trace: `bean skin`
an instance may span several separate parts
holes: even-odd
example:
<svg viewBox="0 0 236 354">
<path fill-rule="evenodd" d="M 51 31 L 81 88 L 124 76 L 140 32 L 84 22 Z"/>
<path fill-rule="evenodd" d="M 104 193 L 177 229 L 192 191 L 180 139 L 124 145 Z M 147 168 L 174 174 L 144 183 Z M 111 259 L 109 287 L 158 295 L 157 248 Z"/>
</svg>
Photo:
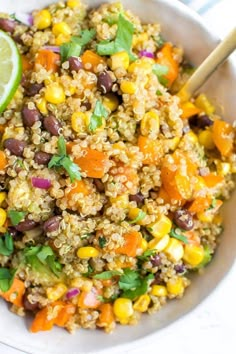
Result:
<svg viewBox="0 0 236 354">
<path fill-rule="evenodd" d="M 104 192 L 105 189 L 104 184 L 100 179 L 94 179 L 94 183 L 99 193 L 100 191 L 101 193 Z"/>
<path fill-rule="evenodd" d="M 25 105 L 22 111 L 22 117 L 23 123 L 25 127 L 32 127 L 36 122 L 41 120 L 42 117 L 41 116 L 40 112 L 36 109 L 30 109 L 26 106 Z"/>
<path fill-rule="evenodd" d="M 71 56 L 70 58 L 69 56 L 68 62 L 69 60 L 69 65 L 70 71 L 74 71 L 77 72 L 83 68 L 83 65 L 81 59 L 78 57 Z"/>
<path fill-rule="evenodd" d="M 42 84 L 35 83 L 34 84 L 30 84 L 26 85 L 25 90 L 26 95 L 30 97 L 34 96 L 40 92 L 40 90 L 45 86 L 41 83 Z"/>
<path fill-rule="evenodd" d="M 90 102 L 86 101 L 82 103 L 81 106 L 81 107 L 85 107 L 85 108 L 87 111 L 91 109 L 92 106 Z"/>
<path fill-rule="evenodd" d="M 213 125 L 213 122 L 208 115 L 204 114 L 205 115 L 196 115 L 190 118 L 189 119 L 189 123 L 190 127 L 195 128 L 205 129 L 205 128 L 210 126 Z"/>
<path fill-rule="evenodd" d="M 180 228 L 187 231 L 191 230 L 193 228 L 194 224 L 193 218 L 191 214 L 188 210 L 184 209 L 178 209 L 174 214 L 174 223 Z"/>
<path fill-rule="evenodd" d="M 26 292 L 23 296 L 23 306 L 25 310 L 33 312 L 37 310 L 39 308 L 39 304 L 38 302 L 34 303 L 31 303 L 28 298 L 29 294 Z"/>
<path fill-rule="evenodd" d="M 49 161 L 51 160 L 52 156 L 51 154 L 45 152 L 39 151 L 40 152 L 36 152 L 35 155 L 34 159 L 37 164 L 40 165 L 48 165 Z"/>
<path fill-rule="evenodd" d="M 136 202 L 138 206 L 142 205 L 145 198 L 142 194 L 143 193 L 138 192 L 140 193 L 138 193 L 134 195 L 129 195 L 129 201 L 134 201 Z"/>
<path fill-rule="evenodd" d="M 112 87 L 112 81 L 111 76 L 107 73 L 109 72 L 104 71 L 98 75 L 97 85 L 99 90 L 104 94 L 105 94 L 111 91 Z"/>
<path fill-rule="evenodd" d="M 153 256 L 150 258 L 150 260 L 151 262 L 154 267 L 162 265 L 161 264 L 161 257 L 157 254 Z"/>
<path fill-rule="evenodd" d="M 54 216 L 48 219 L 48 220 L 44 222 L 43 228 L 46 233 L 48 233 L 53 232 L 58 230 L 60 223 L 61 218 L 58 216 Z"/>
<path fill-rule="evenodd" d="M 22 232 L 29 231 L 33 229 L 37 226 L 37 223 L 36 222 L 32 220 L 27 219 L 21 222 L 17 225 L 16 226 L 16 230 Z"/>
<path fill-rule="evenodd" d="M 24 148 L 26 147 L 26 143 L 17 139 L 11 138 L 4 140 L 4 144 L 3 142 L 4 148 L 5 148 L 9 150 L 11 154 L 21 157 L 23 156 Z"/>
<path fill-rule="evenodd" d="M 60 128 L 61 128 L 61 124 L 58 119 L 51 115 L 44 118 L 43 123 L 45 130 L 47 130 L 51 135 L 55 136 L 59 136 Z"/>
<path fill-rule="evenodd" d="M 6 32 L 13 33 L 17 24 L 15 21 L 8 19 L 0 18 L 0 29 Z"/>
</svg>

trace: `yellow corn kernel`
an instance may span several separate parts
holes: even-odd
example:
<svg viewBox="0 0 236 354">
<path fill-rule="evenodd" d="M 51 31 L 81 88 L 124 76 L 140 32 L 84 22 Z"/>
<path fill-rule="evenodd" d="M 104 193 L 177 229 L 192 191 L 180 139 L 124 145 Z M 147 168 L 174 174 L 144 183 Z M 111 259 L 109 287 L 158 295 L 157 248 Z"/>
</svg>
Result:
<svg viewBox="0 0 236 354">
<path fill-rule="evenodd" d="M 180 138 L 179 137 L 175 137 L 173 138 L 168 140 L 168 143 L 169 149 L 173 151 L 177 149 L 175 148 L 177 148 L 180 141 Z"/>
<path fill-rule="evenodd" d="M 169 242 L 170 238 L 170 237 L 167 233 L 165 236 L 160 239 L 156 238 L 155 238 L 148 243 L 148 247 L 149 249 L 153 249 L 159 252 L 163 251 L 167 246 Z"/>
<path fill-rule="evenodd" d="M 6 192 L 0 192 L 0 206 L 3 202 L 4 201 L 5 201 L 7 196 Z"/>
<path fill-rule="evenodd" d="M 57 23 L 55 23 L 52 27 L 52 31 L 55 36 L 57 36 L 61 34 L 65 35 L 69 35 L 71 34 L 71 30 L 68 24 L 67 23 L 62 21 L 63 22 Z"/>
<path fill-rule="evenodd" d="M 129 73 L 137 73 L 141 71 L 143 74 L 147 74 L 151 73 L 153 68 L 154 60 L 149 58 L 142 58 L 140 59 L 139 59 L 129 65 L 128 70 Z"/>
<path fill-rule="evenodd" d="M 133 306 L 133 309 L 139 312 L 146 312 L 150 303 L 151 299 L 149 295 L 147 294 L 143 294 L 145 295 L 141 295 L 135 302 Z"/>
<path fill-rule="evenodd" d="M 129 210 L 128 217 L 132 220 L 136 220 L 135 223 L 136 224 L 142 225 L 143 223 L 143 219 L 145 218 L 146 214 L 142 209 L 138 208 L 130 208 Z"/>
<path fill-rule="evenodd" d="M 194 144 L 198 143 L 198 138 L 196 134 L 193 132 L 192 131 L 188 132 L 188 133 L 184 135 L 184 139 L 188 139 L 186 140 L 190 141 L 190 143 Z"/>
<path fill-rule="evenodd" d="M 169 280 L 166 285 L 167 286 L 167 290 L 169 294 L 177 296 L 183 294 L 184 290 L 184 286 L 183 279 L 184 278 L 178 277 L 175 279 Z"/>
<path fill-rule="evenodd" d="M 145 33 L 141 33 L 133 36 L 132 45 L 133 46 L 137 46 L 139 44 L 145 43 L 148 39 L 148 35 L 145 31 Z"/>
<path fill-rule="evenodd" d="M 116 95 L 112 93 L 109 93 L 103 96 L 103 104 L 105 107 L 106 108 L 112 112 L 116 110 L 117 109 L 119 105 L 119 101 L 117 96 Z"/>
<path fill-rule="evenodd" d="M 159 115 L 154 111 L 148 111 L 144 116 L 141 121 L 140 129 L 142 135 L 147 136 L 151 134 L 151 135 L 155 135 L 155 138 L 158 134 L 160 129 L 160 122 Z"/>
<path fill-rule="evenodd" d="M 56 81 L 56 77 L 55 74 L 50 74 L 50 76 L 49 74 L 45 80 L 44 79 L 44 84 L 45 86 L 49 85 L 54 82 Z"/>
<path fill-rule="evenodd" d="M 165 247 L 165 252 L 168 258 L 173 262 L 177 262 L 183 258 L 184 253 L 184 249 L 182 243 L 178 240 L 174 238 L 170 238 L 170 240 L 166 248 Z"/>
<path fill-rule="evenodd" d="M 198 136 L 199 143 L 205 147 L 206 149 L 211 150 L 215 148 L 215 144 L 214 144 L 212 132 L 209 130 L 204 130 L 200 132 Z"/>
<path fill-rule="evenodd" d="M 148 230 L 152 235 L 153 236 L 157 238 L 161 238 L 170 232 L 170 231 L 172 227 L 172 222 L 169 218 L 164 215 L 161 215 L 156 221 L 148 225 Z"/>
<path fill-rule="evenodd" d="M 126 51 L 123 51 L 116 53 L 111 56 L 111 69 L 114 70 L 119 69 L 117 68 L 122 68 L 126 70 L 128 69 L 129 65 L 129 56 L 127 52 Z"/>
<path fill-rule="evenodd" d="M 167 290 L 165 286 L 159 285 L 153 285 L 151 291 L 151 295 L 157 296 L 159 297 L 163 297 L 167 296 Z"/>
<path fill-rule="evenodd" d="M 197 213 L 197 218 L 200 220 L 198 221 L 204 222 L 208 222 L 206 223 L 212 222 L 214 218 L 214 214 L 208 211 L 204 211 L 206 212 L 201 212 Z"/>
<path fill-rule="evenodd" d="M 183 258 L 185 262 L 186 262 L 192 266 L 196 266 L 200 264 L 203 261 L 205 252 L 204 253 L 204 248 L 201 246 L 196 245 L 192 244 L 188 244 L 186 245 L 185 245 Z"/>
<path fill-rule="evenodd" d="M 36 105 L 39 110 L 41 114 L 45 115 L 48 114 L 47 104 L 47 100 L 46 102 L 45 98 L 41 97 L 40 98 L 36 100 Z"/>
<path fill-rule="evenodd" d="M 124 298 L 118 298 L 114 301 L 113 310 L 115 315 L 121 324 L 127 324 L 130 318 L 133 314 L 134 310 L 133 309 L 132 302 L 130 299 Z"/>
<path fill-rule="evenodd" d="M 59 104 L 65 102 L 65 98 L 66 99 L 64 90 L 62 86 L 56 82 L 54 83 L 52 83 L 46 87 L 45 92 L 45 98 L 47 102 L 55 104 Z"/>
<path fill-rule="evenodd" d="M 0 209 L 0 227 L 2 227 L 5 223 L 7 216 L 7 214 L 5 210 L 1 208 Z"/>
<path fill-rule="evenodd" d="M 143 237 L 141 243 L 141 248 L 143 251 L 144 253 L 147 249 L 148 247 L 148 243 L 147 242 Z"/>
<path fill-rule="evenodd" d="M 214 216 L 213 223 L 217 225 L 221 225 L 223 221 L 222 215 L 218 214 Z"/>
<path fill-rule="evenodd" d="M 201 94 L 196 98 L 195 103 L 195 105 L 199 108 L 203 110 L 206 114 L 210 115 L 214 113 L 215 112 L 215 108 L 210 102 L 206 96 L 205 94 Z"/>
<path fill-rule="evenodd" d="M 85 113 L 81 112 L 75 112 L 72 114 L 71 121 L 71 125 L 73 130 L 78 133 L 84 133 L 86 132 L 86 128 L 88 123 L 88 117 Z"/>
<path fill-rule="evenodd" d="M 44 9 L 36 13 L 34 17 L 34 25 L 37 29 L 42 30 L 48 28 L 51 24 L 52 19 L 51 16 L 50 12 L 48 10 Z"/>
<path fill-rule="evenodd" d="M 129 204 L 129 198 L 128 194 L 124 194 L 116 197 L 110 197 L 110 201 L 112 204 L 116 203 L 117 205 L 118 206 L 125 209 L 128 208 Z"/>
<path fill-rule="evenodd" d="M 55 45 L 58 46 L 63 45 L 61 44 L 68 43 L 70 41 L 71 37 L 71 35 L 67 34 L 60 33 L 57 37 L 56 35 L 55 41 Z"/>
<path fill-rule="evenodd" d="M 67 2 L 67 6 L 73 9 L 74 8 L 80 6 L 81 3 L 80 0 L 68 0 Z"/>
<path fill-rule="evenodd" d="M 231 167 L 230 163 L 225 162 L 217 161 L 216 165 L 217 169 L 217 173 L 222 176 L 226 176 L 226 175 L 231 173 Z"/>
<path fill-rule="evenodd" d="M 194 185 L 194 190 L 195 192 L 199 192 L 203 190 L 205 187 L 206 189 L 206 185 L 204 180 L 203 177 L 199 176 L 194 177 L 196 178 L 196 181 Z"/>
<path fill-rule="evenodd" d="M 128 94 L 134 94 L 136 91 L 137 87 L 135 83 L 134 82 L 130 82 L 130 81 L 125 80 L 121 82 L 120 88 L 123 93 Z"/>
<path fill-rule="evenodd" d="M 67 287 L 66 285 L 62 283 L 59 283 L 55 285 L 55 286 L 47 288 L 46 292 L 48 300 L 55 301 L 61 298 L 67 291 Z"/>
<path fill-rule="evenodd" d="M 91 258 L 95 258 L 99 256 L 99 251 L 95 248 L 90 246 L 87 246 L 79 248 L 77 252 L 77 256 L 82 259 Z"/>
</svg>

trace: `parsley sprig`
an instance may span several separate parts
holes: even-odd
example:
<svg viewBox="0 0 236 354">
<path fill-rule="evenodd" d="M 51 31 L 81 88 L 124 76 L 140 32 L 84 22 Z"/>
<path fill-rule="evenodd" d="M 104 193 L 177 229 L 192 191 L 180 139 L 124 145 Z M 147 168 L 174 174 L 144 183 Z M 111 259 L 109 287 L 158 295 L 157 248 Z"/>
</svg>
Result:
<svg viewBox="0 0 236 354">
<path fill-rule="evenodd" d="M 97 100 L 96 102 L 94 111 L 92 115 L 91 116 L 89 126 L 89 130 L 93 132 L 94 131 L 101 126 L 102 126 L 103 120 L 104 117 L 105 119 L 108 117 L 108 113 L 107 111 L 100 100 Z"/>
<path fill-rule="evenodd" d="M 141 276 L 138 272 L 129 268 L 125 268 L 127 269 L 124 269 L 124 274 L 121 276 L 118 284 L 120 289 L 123 290 L 122 295 L 122 297 L 128 298 L 132 300 L 146 293 L 151 280 L 155 278 L 153 274 L 149 274 L 145 276 Z"/>
<path fill-rule="evenodd" d="M 27 213 L 22 211 L 10 210 L 8 211 L 8 215 L 10 219 L 12 225 L 15 226 L 19 224 L 25 217 Z"/>
<path fill-rule="evenodd" d="M 7 231 L 0 239 L 0 255 L 6 256 L 10 256 L 13 253 L 14 249 L 14 245 L 13 238 Z"/>
<path fill-rule="evenodd" d="M 58 168 L 64 168 L 67 172 L 68 173 L 72 183 L 76 180 L 81 180 L 81 177 L 78 165 L 77 165 L 71 161 L 70 157 L 67 155 L 66 150 L 66 145 L 64 137 L 60 136 L 58 140 L 58 147 L 59 153 L 53 156 L 50 161 L 48 165 L 49 168 L 55 167 Z"/>
<path fill-rule="evenodd" d="M 3 292 L 7 292 L 10 288 L 13 282 L 16 271 L 15 269 L 1 268 L 0 269 L 0 290 Z"/>
</svg>

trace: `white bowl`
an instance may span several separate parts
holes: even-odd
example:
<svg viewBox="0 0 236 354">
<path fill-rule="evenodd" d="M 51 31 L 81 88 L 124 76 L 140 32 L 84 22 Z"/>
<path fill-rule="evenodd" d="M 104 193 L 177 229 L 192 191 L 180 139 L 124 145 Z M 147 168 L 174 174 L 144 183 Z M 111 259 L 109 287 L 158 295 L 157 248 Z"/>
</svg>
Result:
<svg viewBox="0 0 236 354">
<path fill-rule="evenodd" d="M 38 334 L 30 334 L 27 329 L 28 321 L 16 316 L 9 312 L 5 302 L 1 301 L 0 306 L 0 338 L 1 342 L 27 352 L 38 354 L 45 353 L 51 354 L 80 353 L 96 352 L 140 339 L 156 332 L 157 337 L 159 331 L 193 309 L 211 293 L 233 265 L 236 248 L 236 238 L 234 234 L 236 227 L 236 220 L 233 207 L 236 201 L 236 192 L 224 208 L 224 220 L 225 230 L 222 236 L 221 243 L 213 260 L 202 275 L 193 277 L 193 281 L 182 300 L 172 301 L 159 312 L 151 316 L 143 316 L 138 326 L 119 326 L 113 334 L 108 335 L 100 331 L 79 330 L 75 335 L 70 335 L 65 331 L 55 327 L 52 332 L 42 332 Z M 174 43 L 182 45 L 186 55 L 195 65 L 199 64 L 216 45 L 218 40 L 206 27 L 201 21 L 199 16 L 177 1 L 173 0 L 123 0 L 123 5 L 135 13 L 145 22 L 161 22 L 164 36 Z M 202 89 L 217 103 L 218 107 L 224 106 L 224 118 L 232 122 L 235 117 L 236 105 L 234 96 L 236 91 L 236 67 L 232 62 L 228 61 L 217 71 Z M 43 6 L 55 1 L 45 0 L 9 0 L 0 3 L 0 12 L 6 11 L 11 13 L 29 11 Z M 96 6 L 105 1 L 87 0 L 88 5 Z"/>
</svg>

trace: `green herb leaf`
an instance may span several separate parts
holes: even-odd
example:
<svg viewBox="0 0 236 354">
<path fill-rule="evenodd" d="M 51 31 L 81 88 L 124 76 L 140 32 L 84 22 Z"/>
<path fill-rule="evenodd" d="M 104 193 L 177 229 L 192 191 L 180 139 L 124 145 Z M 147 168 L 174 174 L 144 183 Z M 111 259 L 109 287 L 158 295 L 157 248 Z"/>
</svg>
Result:
<svg viewBox="0 0 236 354">
<path fill-rule="evenodd" d="M 156 93 L 157 96 L 162 96 L 162 92 L 159 90 L 157 90 Z"/>
<path fill-rule="evenodd" d="M 120 276 L 122 273 L 121 272 L 116 270 L 111 270 L 113 271 L 105 271 L 101 273 L 95 275 L 94 278 L 95 279 L 106 280 L 110 279 L 114 276 Z"/>
<path fill-rule="evenodd" d="M 11 224 L 14 226 L 18 225 L 25 217 L 27 213 L 22 211 L 22 212 L 14 210 L 9 210 L 8 213 L 8 215 L 11 221 Z"/>
<path fill-rule="evenodd" d="M 164 38 L 160 35 L 159 34 L 157 38 L 155 38 L 155 42 L 156 41 L 158 47 L 160 47 L 158 48 L 162 47 L 165 42 Z"/>
<path fill-rule="evenodd" d="M 136 218 L 128 223 L 133 224 L 134 224 L 138 222 L 139 221 L 143 220 L 145 218 L 146 214 L 144 211 L 140 210 Z"/>
<path fill-rule="evenodd" d="M 132 23 L 125 18 L 122 14 L 119 14 L 118 23 L 118 27 L 115 40 L 111 42 L 100 42 L 97 46 L 97 51 L 99 55 L 111 55 L 121 51 L 126 51 L 129 55 L 131 61 L 133 61 L 137 59 L 135 55 L 133 54 L 131 50 L 132 46 L 132 40 L 134 31 L 134 27 Z"/>
<path fill-rule="evenodd" d="M 188 238 L 185 236 L 181 234 L 177 233 L 176 234 L 176 229 L 174 229 L 172 228 L 170 232 L 170 236 L 179 240 L 185 243 L 186 244 L 188 244 Z"/>
<path fill-rule="evenodd" d="M 80 36 L 73 36 L 72 39 L 73 42 L 78 44 L 82 47 L 86 45 L 94 38 L 96 34 L 96 30 L 94 29 L 89 29 L 91 30 L 86 29 L 84 30 L 82 30 Z"/>
<path fill-rule="evenodd" d="M 59 155 L 66 155 L 66 144 L 65 140 L 63 136 L 60 136 L 58 139 L 58 143 L 57 143 L 58 145 Z"/>
<path fill-rule="evenodd" d="M 89 264 L 88 265 L 88 272 L 86 273 L 81 274 L 86 277 L 92 276 L 91 275 L 94 271 L 93 267 Z"/>
<path fill-rule="evenodd" d="M 140 261 L 148 261 L 150 257 L 156 254 L 156 251 L 154 250 L 146 250 L 143 254 L 137 257 Z"/>
<path fill-rule="evenodd" d="M 107 242 L 106 238 L 102 236 L 100 236 L 98 240 L 99 244 L 99 246 L 100 248 L 104 248 Z"/>
<path fill-rule="evenodd" d="M 169 69 L 167 66 L 159 64 L 154 64 L 153 67 L 153 73 L 158 77 L 158 81 L 164 86 L 167 86 L 168 82 L 168 81 L 164 76 L 168 73 Z"/>
<path fill-rule="evenodd" d="M 140 286 L 141 284 L 141 280 L 138 272 L 129 268 L 125 268 L 124 270 L 124 274 L 120 277 L 119 284 L 120 289 L 123 290 L 127 290 L 134 289 Z"/>
<path fill-rule="evenodd" d="M 118 19 L 117 15 L 112 16 L 110 15 L 108 16 L 102 20 L 110 25 L 108 26 L 111 26 L 118 23 Z"/>
<path fill-rule="evenodd" d="M 133 300 L 138 297 L 146 293 L 148 289 L 148 287 L 150 283 L 150 281 L 154 279 L 154 275 L 153 274 L 149 274 L 144 278 L 140 278 L 140 285 L 134 289 L 127 290 L 122 293 L 122 297 L 128 298 L 132 300 Z"/>
<path fill-rule="evenodd" d="M 0 239 L 0 255 L 9 256 L 13 253 L 14 249 L 13 237 L 8 233 L 5 233 Z"/>
<path fill-rule="evenodd" d="M 0 290 L 3 292 L 5 292 L 9 290 L 13 282 L 16 271 L 15 269 L 1 268 L 0 269 Z"/>
<path fill-rule="evenodd" d="M 94 111 L 90 119 L 89 130 L 93 132 L 94 131 L 101 126 L 102 126 L 102 119 L 105 118 L 105 120 L 108 116 L 108 112 L 107 111 L 100 100 L 97 100 L 96 102 Z"/>
</svg>

